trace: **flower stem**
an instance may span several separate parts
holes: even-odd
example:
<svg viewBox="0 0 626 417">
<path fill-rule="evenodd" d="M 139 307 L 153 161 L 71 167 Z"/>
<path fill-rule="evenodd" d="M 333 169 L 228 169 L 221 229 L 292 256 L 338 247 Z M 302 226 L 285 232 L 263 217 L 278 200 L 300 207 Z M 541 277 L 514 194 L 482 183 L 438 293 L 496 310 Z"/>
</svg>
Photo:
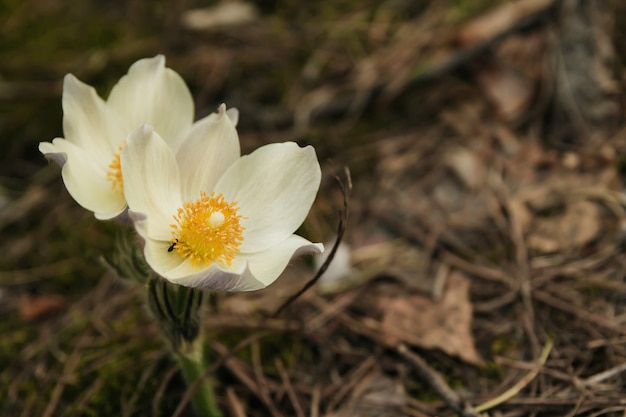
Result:
<svg viewBox="0 0 626 417">
<path fill-rule="evenodd" d="M 174 353 L 174 355 L 183 373 L 188 387 L 191 387 L 198 379 L 202 377 L 205 370 L 204 358 L 201 340 L 201 338 L 194 343 L 195 347 L 188 355 L 181 352 Z M 217 405 L 211 379 L 207 377 L 203 380 L 194 394 L 193 399 L 194 408 L 198 417 L 222 417 L 222 414 Z"/>
</svg>

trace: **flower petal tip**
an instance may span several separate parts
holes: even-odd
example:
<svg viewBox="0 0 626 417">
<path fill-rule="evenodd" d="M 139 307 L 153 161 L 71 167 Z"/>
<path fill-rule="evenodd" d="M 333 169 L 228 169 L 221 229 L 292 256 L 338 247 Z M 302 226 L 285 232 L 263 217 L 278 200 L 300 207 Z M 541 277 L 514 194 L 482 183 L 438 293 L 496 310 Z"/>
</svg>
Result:
<svg viewBox="0 0 626 417">
<path fill-rule="evenodd" d="M 317 253 L 322 254 L 325 252 L 325 246 L 321 243 L 315 243 L 313 244 L 314 248 L 312 248 L 312 251 Z"/>
<path fill-rule="evenodd" d="M 231 108 L 227 110 L 226 113 L 229 119 L 230 119 L 234 126 L 237 126 L 239 118 L 239 110 L 236 108 Z"/>
<path fill-rule="evenodd" d="M 146 136 L 151 134 L 154 132 L 154 128 L 150 125 L 146 123 L 143 123 L 140 128 L 141 129 L 141 133 Z"/>
<path fill-rule="evenodd" d="M 60 166 L 63 167 L 63 166 L 67 160 L 67 153 L 59 151 L 55 145 L 53 140 L 53 142 L 40 142 L 38 148 L 38 149 L 48 160 L 56 163 Z"/>
<path fill-rule="evenodd" d="M 311 243 L 303 245 L 297 248 L 292 257 L 293 258 L 298 257 L 304 255 L 320 255 L 325 253 L 325 246 L 321 243 Z"/>
<path fill-rule="evenodd" d="M 114 213 L 102 213 L 94 212 L 94 215 L 96 219 L 101 220 L 114 220 L 119 221 L 122 223 L 128 223 L 128 209 L 126 206 L 125 208 L 118 212 Z"/>
<path fill-rule="evenodd" d="M 146 220 L 147 217 L 148 216 L 143 213 L 138 212 L 130 210 L 128 210 L 128 216 L 132 222 L 136 222 Z"/>
<path fill-rule="evenodd" d="M 76 82 L 79 80 L 71 73 L 69 73 L 65 75 L 63 80 L 64 84 L 64 85 L 69 83 Z"/>
</svg>

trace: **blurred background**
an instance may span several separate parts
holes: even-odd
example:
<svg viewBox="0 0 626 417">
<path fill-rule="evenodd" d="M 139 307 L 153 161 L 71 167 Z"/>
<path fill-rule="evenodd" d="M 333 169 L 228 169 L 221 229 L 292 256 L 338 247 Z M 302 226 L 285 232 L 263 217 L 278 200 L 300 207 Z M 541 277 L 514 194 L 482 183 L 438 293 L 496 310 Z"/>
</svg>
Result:
<svg viewBox="0 0 626 417">
<path fill-rule="evenodd" d="M 206 1 L 192 0 L 118 1 L 0 0 L 0 401 L 1 416 L 171 416 L 187 390 L 145 306 L 143 289 L 116 277 L 99 260 L 114 248 L 114 226 L 97 220 L 73 201 L 63 186 L 58 165 L 48 163 L 36 148 L 39 142 L 63 136 L 61 101 L 63 75 L 70 73 L 96 88 L 103 98 L 134 61 L 159 54 L 185 79 L 195 100 L 197 119 L 215 111 L 220 102 L 240 109 L 239 131 L 244 154 L 267 143 L 291 140 L 315 146 L 324 173 L 320 194 L 300 233 L 312 240 L 333 243 L 344 200 L 337 177 L 347 184 L 344 167 L 349 168 L 353 184 L 346 235 L 331 272 L 278 316 L 272 317 L 278 306 L 314 276 L 316 259 L 295 260 L 275 285 L 256 293 L 215 295 L 205 312 L 210 351 L 219 364 L 215 374 L 219 401 L 227 416 L 460 416 L 461 398 L 476 406 L 512 389 L 485 412 L 494 416 L 625 415 L 626 325 L 624 174 L 626 169 L 624 120 L 626 5 L 618 0 L 464 0 Z M 427 376 L 410 354 L 420 355 L 431 367 Z M 432 375 L 440 377 L 452 398 L 433 382 Z"/>
</svg>

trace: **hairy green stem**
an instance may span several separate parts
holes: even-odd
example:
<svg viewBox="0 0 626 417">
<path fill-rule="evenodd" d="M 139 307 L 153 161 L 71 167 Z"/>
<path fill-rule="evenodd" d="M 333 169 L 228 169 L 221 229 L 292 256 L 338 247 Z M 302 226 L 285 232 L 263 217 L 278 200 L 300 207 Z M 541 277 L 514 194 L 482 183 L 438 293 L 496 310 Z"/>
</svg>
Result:
<svg viewBox="0 0 626 417">
<path fill-rule="evenodd" d="M 202 346 L 202 338 L 198 338 L 193 344 L 194 346 L 188 354 L 181 352 L 176 352 L 174 355 L 183 373 L 188 387 L 191 387 L 203 375 L 205 368 L 205 364 Z M 193 403 L 195 411 L 199 417 L 222 417 L 223 415 L 217 405 L 211 378 L 207 378 L 202 381 L 193 397 Z"/>
</svg>

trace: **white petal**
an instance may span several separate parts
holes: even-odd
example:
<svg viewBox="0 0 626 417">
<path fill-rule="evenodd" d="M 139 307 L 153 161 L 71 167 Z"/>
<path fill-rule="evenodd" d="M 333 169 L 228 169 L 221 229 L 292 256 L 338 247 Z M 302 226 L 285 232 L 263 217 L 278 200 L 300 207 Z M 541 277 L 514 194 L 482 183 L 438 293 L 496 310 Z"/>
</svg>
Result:
<svg viewBox="0 0 626 417">
<path fill-rule="evenodd" d="M 93 158 L 107 164 L 112 160 L 114 153 L 118 151 L 118 146 L 122 144 L 126 136 L 115 114 L 110 110 L 92 87 L 80 81 L 69 73 L 64 79 L 62 103 L 64 115 L 63 120 L 63 127 L 66 140 L 79 146 Z"/>
<path fill-rule="evenodd" d="M 144 125 L 130 135 L 121 155 L 121 164 L 125 196 L 130 210 L 144 214 L 146 218 L 146 236 L 157 240 L 168 241 L 172 238 L 170 225 L 173 221 L 173 217 L 179 207 L 183 207 L 180 192 L 180 177 L 174 154 L 161 137 L 148 126 Z"/>
<path fill-rule="evenodd" d="M 239 112 L 237 108 L 228 108 L 230 109 L 226 110 L 226 114 L 231 121 L 235 126 L 237 126 L 239 118 Z M 205 117 L 197 121 L 197 123 L 199 123 L 207 121 L 214 121 L 221 116 L 219 112 L 217 113 L 212 113 Z M 225 104 L 221 104 L 223 105 L 220 105 L 220 110 L 222 106 L 225 106 Z"/>
<path fill-rule="evenodd" d="M 157 240 L 149 238 L 146 233 L 146 220 L 135 221 L 135 226 L 137 231 L 145 239 L 144 254 L 146 261 L 155 272 L 162 276 L 167 276 L 169 272 L 180 266 L 185 261 L 177 253 L 168 251 L 171 245 L 170 241 Z"/>
<path fill-rule="evenodd" d="M 162 276 L 172 280 L 180 279 L 201 273 L 208 268 L 206 265 L 198 264 L 200 265 L 194 265 L 187 259 L 182 258 L 177 253 L 173 252 L 171 253 L 180 259 L 180 262 L 173 268 L 167 269 L 163 268 L 163 272 Z M 246 262 L 242 259 L 235 258 L 233 261 L 231 266 L 225 266 L 223 267 L 216 264 L 214 265 L 224 272 L 240 275 L 243 274 L 246 268 Z M 164 268 L 165 264 L 163 264 Z"/>
<path fill-rule="evenodd" d="M 177 253 L 167 253 L 167 246 L 154 244 L 150 254 L 146 250 L 146 258 L 151 266 L 162 276 L 172 282 L 181 285 L 192 287 L 208 289 L 219 291 L 248 291 L 260 289 L 265 286 L 248 272 L 246 261 L 242 259 L 235 259 L 232 266 L 224 268 L 214 264 L 207 268 L 201 265 L 194 266 L 187 260 L 183 260 Z"/>
<path fill-rule="evenodd" d="M 320 243 L 313 243 L 297 235 L 292 235 L 285 240 L 263 251 L 250 254 L 248 253 L 239 255 L 246 260 L 251 274 L 258 280 L 267 286 L 274 282 L 284 270 L 291 259 L 295 256 L 306 253 L 322 253 L 325 247 Z"/>
<path fill-rule="evenodd" d="M 182 277 L 177 279 L 168 279 L 172 282 L 181 285 L 218 291 L 251 291 L 261 289 L 266 286 L 246 271 L 242 274 L 235 273 L 222 270 L 217 265 L 212 266 L 196 274 Z"/>
<path fill-rule="evenodd" d="M 58 145 L 65 139 L 61 138 L 55 138 L 52 143 L 50 142 L 40 142 L 38 148 L 41 153 L 48 159 L 53 161 L 61 167 L 63 167 L 67 160 L 67 153 Z"/>
<path fill-rule="evenodd" d="M 196 123 L 187 137 L 177 152 L 177 159 L 183 181 L 183 201 L 199 199 L 201 190 L 210 194 L 217 181 L 231 164 L 239 158 L 240 152 L 239 139 L 235 127 L 230 118 L 226 116 L 226 108 L 222 105 L 216 118 L 200 123 Z"/>
<path fill-rule="evenodd" d="M 320 185 L 321 171 L 313 148 L 309 146 L 302 148 L 292 142 L 269 144 L 259 148 L 249 155 L 242 157 L 231 165 L 215 186 L 215 191 L 223 193 L 227 202 L 237 202 L 241 215 L 246 216 L 242 221 L 244 228 L 244 240 L 240 248 L 240 252 L 257 252 L 273 246 L 286 239 L 302 224 L 310 209 Z"/>
<path fill-rule="evenodd" d="M 183 79 L 174 71 L 165 67 L 165 58 L 161 55 L 152 58 L 139 60 L 130 67 L 128 74 L 121 78 L 113 88 L 107 102 L 123 119 L 127 121 L 126 127 L 130 132 L 145 123 L 153 126 L 155 130 L 173 149 L 177 148 L 179 142 L 188 131 L 192 124 L 194 115 L 194 106 L 193 99 Z"/>
<path fill-rule="evenodd" d="M 62 171 L 63 181 L 71 196 L 83 207 L 93 212 L 98 219 L 107 219 L 112 218 L 124 211 L 126 204 L 124 198 L 113 189 L 111 184 L 106 178 L 106 168 L 101 166 L 90 155 L 81 148 L 62 138 L 55 138 L 52 143 L 46 142 L 40 143 L 39 150 L 44 154 L 56 160 L 64 160 Z"/>
<path fill-rule="evenodd" d="M 237 108 L 231 108 L 226 111 L 226 113 L 227 115 L 235 126 L 237 126 L 239 118 L 239 112 Z"/>
<path fill-rule="evenodd" d="M 174 283 L 191 287 L 228 291 L 243 291 L 263 288 L 262 284 L 249 275 L 241 275 L 246 269 L 245 261 L 241 261 L 227 272 L 215 265 L 208 268 L 201 266 L 192 266 L 188 260 L 180 257 L 175 251 L 169 252 L 170 242 L 160 241 L 146 238 L 144 249 L 144 255 L 147 262 L 153 270 L 166 279 Z M 135 224 L 140 226 L 137 230 L 141 230 L 141 220 Z"/>
</svg>

